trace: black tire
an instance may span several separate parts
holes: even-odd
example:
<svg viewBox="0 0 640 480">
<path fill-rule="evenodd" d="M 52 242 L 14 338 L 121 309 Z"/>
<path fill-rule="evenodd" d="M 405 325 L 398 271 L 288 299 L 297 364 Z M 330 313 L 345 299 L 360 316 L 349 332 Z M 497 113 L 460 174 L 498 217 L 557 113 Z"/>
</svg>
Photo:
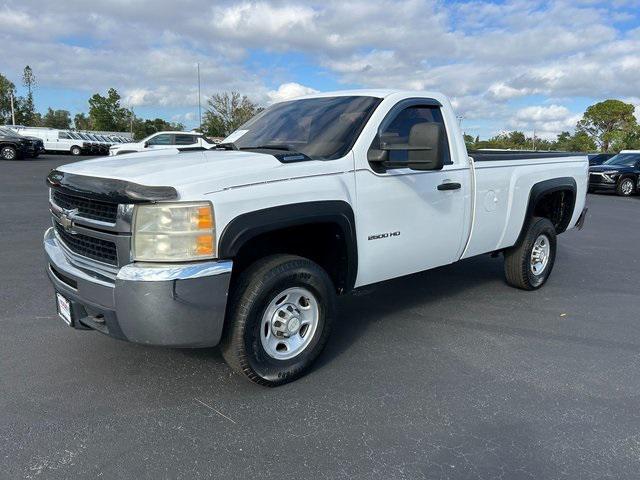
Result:
<svg viewBox="0 0 640 480">
<path fill-rule="evenodd" d="M 533 217 L 528 224 L 527 229 L 518 244 L 505 251 L 505 276 L 508 284 L 517 288 L 528 290 L 534 290 L 543 286 L 551 273 L 555 261 L 557 244 L 555 227 L 548 218 Z M 536 274 L 532 265 L 533 252 L 536 242 L 543 236 L 547 239 L 549 251 L 545 256 L 547 260 Z"/>
<path fill-rule="evenodd" d="M 332 282 L 327 273 L 315 263 L 305 258 L 289 255 L 274 255 L 257 261 L 239 276 L 231 293 L 221 348 L 223 356 L 228 364 L 236 371 L 242 373 L 255 383 L 266 386 L 278 386 L 292 381 L 302 376 L 307 372 L 326 344 L 335 314 L 335 290 Z M 270 355 L 265 349 L 261 335 L 266 330 L 273 336 L 270 323 L 263 327 L 263 316 L 268 319 L 267 308 L 289 288 L 302 288 L 312 293 L 318 307 L 317 323 L 306 347 L 291 359 L 277 359 Z"/>
<path fill-rule="evenodd" d="M 617 185 L 616 190 L 617 195 L 622 196 L 631 196 L 635 190 L 634 179 L 630 177 L 625 177 L 620 179 Z"/>
<path fill-rule="evenodd" d="M 70 152 L 72 156 L 80 156 L 82 152 L 81 148 L 77 146 L 72 146 Z"/>
<path fill-rule="evenodd" d="M 0 157 L 4 160 L 17 160 L 18 158 L 17 150 L 14 147 L 8 145 L 0 147 Z"/>
</svg>

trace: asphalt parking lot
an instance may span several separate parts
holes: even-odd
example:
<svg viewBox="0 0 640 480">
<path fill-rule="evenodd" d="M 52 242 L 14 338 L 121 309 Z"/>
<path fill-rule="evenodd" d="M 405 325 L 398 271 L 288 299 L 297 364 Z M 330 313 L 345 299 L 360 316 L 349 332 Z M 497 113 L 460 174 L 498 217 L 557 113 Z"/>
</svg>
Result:
<svg viewBox="0 0 640 480">
<path fill-rule="evenodd" d="M 525 292 L 510 288 L 503 281 L 502 261 L 485 256 L 375 286 L 341 300 L 339 320 L 330 343 L 313 372 L 297 382 L 275 389 L 261 388 L 230 372 L 216 349 L 190 350 L 152 348 L 119 342 L 96 333 L 71 330 L 56 316 L 53 292 L 46 277 L 40 242 L 49 221 L 44 178 L 50 169 L 70 160 L 62 156 L 45 156 L 37 160 L 0 163 L 0 269 L 0 478 L 154 478 L 402 479 L 638 478 L 640 463 L 640 197 L 625 199 L 609 195 L 588 195 L 589 214 L 584 230 L 560 236 L 557 264 L 548 284 L 541 291 Z"/>
</svg>

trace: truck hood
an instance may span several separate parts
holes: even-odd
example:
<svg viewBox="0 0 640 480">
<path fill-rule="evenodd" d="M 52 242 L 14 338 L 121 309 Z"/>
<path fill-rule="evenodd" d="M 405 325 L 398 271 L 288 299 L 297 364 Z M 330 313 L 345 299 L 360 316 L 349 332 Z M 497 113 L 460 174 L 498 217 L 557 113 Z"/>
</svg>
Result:
<svg viewBox="0 0 640 480">
<path fill-rule="evenodd" d="M 82 161 L 62 166 L 57 170 L 68 173 L 93 177 L 117 179 L 148 186 L 173 186 L 182 197 L 219 191 L 224 189 L 313 174 L 319 169 L 326 174 L 328 166 L 336 162 L 312 161 L 284 164 L 271 155 L 253 152 L 215 150 L 211 151 L 181 152 L 174 149 L 167 151 L 150 151 Z M 337 165 L 329 168 L 339 169 Z M 316 164 L 314 169 L 311 164 Z"/>
</svg>

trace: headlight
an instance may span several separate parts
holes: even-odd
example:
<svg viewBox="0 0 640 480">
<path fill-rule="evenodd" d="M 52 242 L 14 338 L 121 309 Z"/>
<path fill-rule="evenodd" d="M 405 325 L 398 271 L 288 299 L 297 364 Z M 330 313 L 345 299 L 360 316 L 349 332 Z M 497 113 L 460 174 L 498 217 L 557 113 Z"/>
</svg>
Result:
<svg viewBox="0 0 640 480">
<path fill-rule="evenodd" d="M 212 204 L 208 202 L 198 202 L 196 203 L 162 203 L 136 206 L 134 211 L 133 224 L 133 254 L 134 260 L 155 262 L 189 261 L 214 258 L 216 253 L 215 248 L 215 224 Z"/>
</svg>

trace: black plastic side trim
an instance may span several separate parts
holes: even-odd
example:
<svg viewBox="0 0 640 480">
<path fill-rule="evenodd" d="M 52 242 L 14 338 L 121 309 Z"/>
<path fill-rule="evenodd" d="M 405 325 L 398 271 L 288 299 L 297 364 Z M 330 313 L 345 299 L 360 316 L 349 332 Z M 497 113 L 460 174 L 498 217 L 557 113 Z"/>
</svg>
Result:
<svg viewBox="0 0 640 480">
<path fill-rule="evenodd" d="M 571 177 L 560 177 L 540 182 L 533 185 L 530 192 L 528 204 L 519 239 L 518 242 L 525 231 L 528 221 L 533 215 L 536 205 L 541 198 L 546 195 L 557 191 L 570 190 L 573 195 L 573 203 L 571 206 L 571 211 L 565 217 L 557 229 L 558 234 L 563 233 L 567 228 L 571 220 L 575 208 L 577 187 L 575 179 Z"/>
<path fill-rule="evenodd" d="M 285 228 L 304 225 L 323 223 L 335 223 L 342 229 L 347 246 L 347 260 L 348 266 L 346 286 L 347 291 L 352 289 L 356 280 L 358 261 L 355 221 L 353 210 L 347 202 L 341 201 L 315 201 L 267 208 L 243 214 L 237 217 L 226 226 L 220 238 L 218 252 L 219 258 L 232 258 L 237 255 L 241 247 L 248 241 L 258 235 Z"/>
<path fill-rule="evenodd" d="M 173 200 L 178 198 L 177 192 L 173 187 L 165 186 L 146 186 L 122 180 L 85 176 L 67 173 L 56 170 L 52 170 L 46 179 L 47 183 L 51 188 L 64 190 L 76 193 L 89 198 L 115 203 L 141 203 L 153 201 Z"/>
</svg>

